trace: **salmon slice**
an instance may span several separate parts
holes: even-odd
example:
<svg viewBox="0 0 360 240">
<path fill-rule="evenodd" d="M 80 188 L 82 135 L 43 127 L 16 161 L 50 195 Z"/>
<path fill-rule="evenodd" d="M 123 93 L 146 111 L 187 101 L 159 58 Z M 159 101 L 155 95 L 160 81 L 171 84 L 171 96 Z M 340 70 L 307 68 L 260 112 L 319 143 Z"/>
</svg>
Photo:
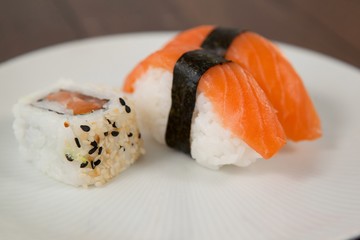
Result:
<svg viewBox="0 0 360 240">
<path fill-rule="evenodd" d="M 217 65 L 207 70 L 200 79 L 197 91 L 203 92 L 212 104 L 215 112 L 219 117 L 224 128 L 228 129 L 236 136 L 240 138 L 263 157 L 267 159 L 274 155 L 286 143 L 286 137 L 282 127 L 271 104 L 263 91 L 259 86 L 250 73 L 245 70 L 239 65 L 229 61 L 228 63 Z M 172 72 L 176 62 L 185 52 L 195 49 L 191 46 L 182 46 L 174 48 L 170 47 L 157 51 L 141 62 L 127 77 L 123 89 L 127 92 L 134 92 L 134 83 L 147 71 L 151 68 L 160 68 Z"/>
<path fill-rule="evenodd" d="M 198 90 L 204 93 L 207 98 L 211 101 L 214 108 L 226 129 L 230 129 L 232 133 L 242 139 L 252 148 L 266 159 L 274 155 L 286 142 L 286 137 L 283 129 L 276 115 L 275 111 L 262 90 L 250 73 L 245 70 L 236 63 L 231 62 L 229 63 L 215 66 L 209 69 L 201 78 L 199 83 Z"/>
<path fill-rule="evenodd" d="M 76 92 L 64 90 L 60 90 L 60 91 L 52 93 L 45 97 L 46 100 L 59 103 L 66 108 L 72 110 L 74 115 L 90 113 L 90 112 L 101 109 L 103 106 L 108 100 L 100 99 L 90 96 L 89 96 Z"/>
<path fill-rule="evenodd" d="M 250 71 L 266 94 L 276 110 L 278 110 L 278 116 L 279 120 L 283 126 L 288 138 L 294 141 L 307 140 L 312 140 L 318 138 L 322 135 L 320 119 L 301 79 L 289 62 L 283 55 L 277 47 L 269 41 L 257 34 L 252 32 L 245 32 L 234 39 L 227 52 L 225 57 L 228 59 L 238 63 Z"/>
<path fill-rule="evenodd" d="M 255 33 L 247 31 L 238 35 L 232 42 L 225 54 L 225 58 L 239 64 L 250 72 L 254 77 L 276 110 L 279 119 L 285 131 L 287 138 L 294 141 L 311 140 L 318 138 L 322 135 L 320 119 L 301 79 L 289 62 L 283 55 L 277 47 L 268 40 Z M 165 48 L 186 45 L 192 45 L 200 47 L 208 35 L 215 27 L 213 26 L 201 26 L 185 31 L 179 34 L 166 45 Z"/>
<path fill-rule="evenodd" d="M 134 84 L 150 67 L 157 68 L 161 68 L 172 72 L 176 62 L 181 56 L 181 55 L 187 51 L 198 49 L 198 47 L 189 45 L 190 46 L 178 46 L 173 48 L 169 47 L 165 49 L 158 50 L 140 62 L 128 75 L 123 86 L 123 91 L 131 93 L 134 91 Z"/>
<path fill-rule="evenodd" d="M 185 45 L 200 47 L 208 34 L 214 29 L 214 26 L 210 25 L 202 25 L 197 27 L 196 27 L 183 31 L 178 34 L 163 47 L 165 48 L 172 47 L 176 47 L 180 46 Z"/>
</svg>

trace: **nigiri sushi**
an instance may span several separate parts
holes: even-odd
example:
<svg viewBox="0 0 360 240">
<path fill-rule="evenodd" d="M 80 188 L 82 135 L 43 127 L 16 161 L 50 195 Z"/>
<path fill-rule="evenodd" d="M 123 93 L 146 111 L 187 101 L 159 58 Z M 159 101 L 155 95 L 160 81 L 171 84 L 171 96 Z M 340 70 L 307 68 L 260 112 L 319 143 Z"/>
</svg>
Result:
<svg viewBox="0 0 360 240">
<path fill-rule="evenodd" d="M 50 88 L 29 95 L 20 99 L 13 109 L 15 117 L 13 126 L 16 137 L 20 144 L 20 151 L 23 157 L 31 162 L 40 170 L 55 179 L 74 186 L 100 186 L 109 181 L 131 165 L 144 153 L 142 141 L 131 102 L 114 90 L 92 86 L 82 86 L 69 81 L 63 81 Z"/>
<path fill-rule="evenodd" d="M 260 35 L 250 31 L 240 31 L 236 29 L 225 28 L 206 25 L 193 28 L 180 33 L 167 43 L 164 48 L 171 48 L 186 45 L 194 47 L 201 47 L 205 49 L 213 51 L 227 59 L 239 64 L 250 72 L 263 90 L 277 112 L 277 116 L 285 131 L 287 138 L 294 141 L 309 140 L 318 139 L 321 135 L 321 126 L 320 119 L 301 79 L 289 62 L 276 46 Z"/>
<path fill-rule="evenodd" d="M 286 141 L 285 134 L 273 108 L 262 90 L 252 76 L 238 64 L 227 60 L 211 52 L 188 46 L 179 46 L 175 48 L 168 48 L 157 51 L 138 64 L 127 77 L 123 87 L 124 91 L 132 94 L 133 100 L 138 112 L 139 119 L 145 128 L 149 129 L 154 138 L 160 142 L 190 155 L 201 165 L 215 169 L 227 164 L 233 164 L 239 166 L 247 166 L 259 158 L 269 158 L 276 154 Z"/>
</svg>

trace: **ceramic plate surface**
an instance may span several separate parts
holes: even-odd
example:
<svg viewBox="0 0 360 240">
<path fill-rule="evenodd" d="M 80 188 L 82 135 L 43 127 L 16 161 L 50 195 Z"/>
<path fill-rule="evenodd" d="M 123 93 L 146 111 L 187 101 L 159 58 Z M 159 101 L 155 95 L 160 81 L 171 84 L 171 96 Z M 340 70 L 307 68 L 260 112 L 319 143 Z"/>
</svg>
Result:
<svg viewBox="0 0 360 240">
<path fill-rule="evenodd" d="M 198 165 L 188 157 L 146 138 L 147 155 L 109 184 L 101 188 L 82 189 L 66 185 L 47 177 L 21 158 L 12 129 L 12 107 L 19 97 L 52 84 L 61 78 L 70 78 L 80 83 L 91 82 L 120 86 L 124 77 L 138 61 L 157 49 L 171 37 L 174 33 L 142 33 L 106 37 L 68 43 L 44 49 L 10 60 L 0 65 L 0 151 L 1 155 L 0 176 L 0 239 L 87 239 L 277 239 L 348 239 L 360 233 L 360 71 L 337 60 L 306 50 L 284 44 L 280 46 L 299 72 L 314 102 L 322 120 L 324 136 L 319 141 L 288 144 L 277 156 L 268 161 L 262 160 L 247 168 L 225 167 L 218 171 L 209 170 Z"/>
</svg>

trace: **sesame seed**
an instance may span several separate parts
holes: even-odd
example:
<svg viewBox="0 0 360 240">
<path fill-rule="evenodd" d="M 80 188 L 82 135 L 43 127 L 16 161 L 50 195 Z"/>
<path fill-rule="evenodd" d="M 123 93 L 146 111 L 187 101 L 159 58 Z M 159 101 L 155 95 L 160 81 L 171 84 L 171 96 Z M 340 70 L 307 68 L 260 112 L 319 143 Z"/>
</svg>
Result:
<svg viewBox="0 0 360 240">
<path fill-rule="evenodd" d="M 100 155 L 102 153 L 102 149 L 104 148 L 100 147 L 98 151 L 98 155 Z"/>
<path fill-rule="evenodd" d="M 78 148 L 81 148 L 81 146 L 78 138 L 75 138 L 75 142 Z"/>
<path fill-rule="evenodd" d="M 117 128 L 115 121 L 112 125 L 114 128 Z"/>
<path fill-rule="evenodd" d="M 89 150 L 88 154 L 90 155 L 94 153 L 94 151 L 95 153 L 98 148 L 99 147 L 95 146 L 93 148 Z"/>
<path fill-rule="evenodd" d="M 129 113 L 131 112 L 131 108 L 130 107 L 126 105 L 125 108 L 126 112 Z"/>
<path fill-rule="evenodd" d="M 112 124 L 110 120 L 106 118 L 107 122 L 110 124 Z"/>
<path fill-rule="evenodd" d="M 96 141 L 92 141 L 90 144 L 94 147 L 97 147 L 98 145 Z"/>
<path fill-rule="evenodd" d="M 96 166 L 98 166 L 101 162 L 101 160 L 99 159 L 95 161 L 94 164 Z"/>
<path fill-rule="evenodd" d="M 95 169 L 95 166 L 93 161 L 90 162 L 91 164 L 92 169 Z"/>
<path fill-rule="evenodd" d="M 141 133 L 139 133 L 138 136 L 139 140 L 141 137 Z"/>
<path fill-rule="evenodd" d="M 112 136 L 114 136 L 115 137 L 119 135 L 119 132 L 117 131 L 113 131 L 111 132 Z"/>
<path fill-rule="evenodd" d="M 88 132 L 90 131 L 90 127 L 86 125 L 81 125 L 80 127 L 83 131 Z"/>
<path fill-rule="evenodd" d="M 72 161 L 74 160 L 70 154 L 65 154 L 66 159 L 71 162 Z"/>
<path fill-rule="evenodd" d="M 85 168 L 88 164 L 87 160 L 86 162 L 81 163 L 80 168 Z"/>
<path fill-rule="evenodd" d="M 104 136 L 108 136 L 108 132 L 104 132 Z"/>
<path fill-rule="evenodd" d="M 128 135 L 128 137 L 132 137 L 133 135 L 133 133 L 131 131 Z"/>
<path fill-rule="evenodd" d="M 124 105 L 125 107 L 126 103 L 123 98 L 119 98 L 120 103 L 123 107 Z"/>
</svg>

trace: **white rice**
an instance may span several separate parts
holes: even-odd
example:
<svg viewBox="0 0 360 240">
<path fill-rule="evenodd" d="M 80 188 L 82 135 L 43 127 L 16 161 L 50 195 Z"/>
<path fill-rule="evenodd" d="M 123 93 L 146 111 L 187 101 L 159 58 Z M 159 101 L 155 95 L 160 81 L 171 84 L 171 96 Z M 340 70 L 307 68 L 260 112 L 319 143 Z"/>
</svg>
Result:
<svg viewBox="0 0 360 240">
<path fill-rule="evenodd" d="M 94 86 L 83 87 L 70 82 L 62 82 L 53 87 L 30 95 L 20 99 L 13 109 L 15 120 L 13 126 L 16 137 L 20 144 L 20 150 L 23 157 L 34 163 L 37 168 L 52 177 L 62 182 L 76 186 L 103 185 L 131 165 L 144 151 L 142 147 L 142 141 L 139 137 L 140 133 L 136 124 L 136 117 L 131 103 L 125 98 L 126 104 L 132 111 L 127 113 L 119 101 L 119 92 Z M 74 91 L 102 99 L 109 99 L 104 108 L 88 114 L 78 115 L 73 115 L 59 104 L 47 101 L 37 101 L 52 93 L 61 89 Z M 90 127 L 90 131 L 84 131 L 80 126 L 83 125 Z M 100 159 L 100 163 L 95 167 L 94 163 Z M 118 132 L 117 136 L 112 135 L 113 131 Z M 97 150 L 89 154 L 93 148 Z M 98 145 L 94 148 L 94 141 Z M 81 168 L 82 164 L 87 166 Z M 79 144 L 74 140 L 78 139 Z M 132 136 L 128 137 L 130 132 Z"/>
<path fill-rule="evenodd" d="M 222 166 L 231 164 L 243 167 L 247 166 L 262 157 L 244 142 L 233 134 L 227 129 L 223 127 L 219 117 L 213 110 L 212 104 L 202 92 L 197 97 L 190 134 L 191 151 L 191 155 L 199 164 L 212 169 L 217 169 Z M 172 73 L 162 69 L 157 69 L 151 68 L 139 79 L 135 82 L 135 91 L 133 95 L 133 100 L 138 113 L 138 119 L 143 129 L 150 131 L 151 135 L 159 142 L 165 144 L 165 134 L 171 102 Z"/>
</svg>

